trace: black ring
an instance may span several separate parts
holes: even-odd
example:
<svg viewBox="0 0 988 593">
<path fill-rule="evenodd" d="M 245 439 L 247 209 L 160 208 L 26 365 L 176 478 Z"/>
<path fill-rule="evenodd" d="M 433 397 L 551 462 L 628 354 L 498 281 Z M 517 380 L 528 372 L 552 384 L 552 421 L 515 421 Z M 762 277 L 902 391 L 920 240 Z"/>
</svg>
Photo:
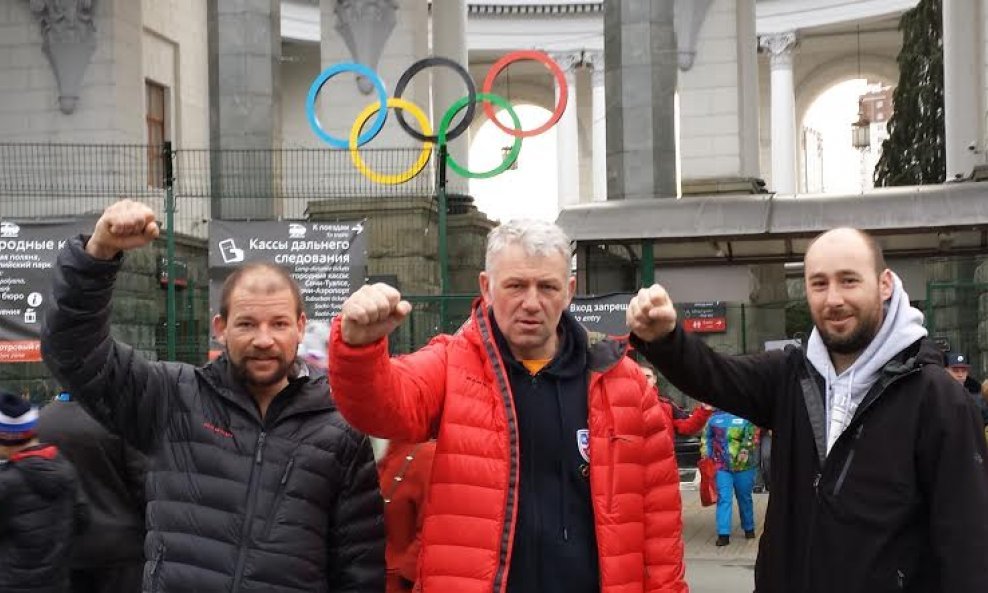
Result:
<svg viewBox="0 0 988 593">
<path fill-rule="evenodd" d="M 473 80 L 465 68 L 461 65 L 445 57 L 433 56 L 416 61 L 403 73 L 396 86 L 393 93 L 393 98 L 400 98 L 403 92 L 413 76 L 426 68 L 437 66 L 446 66 L 455 71 L 465 82 L 469 98 L 464 116 L 460 123 L 449 131 L 446 136 L 447 142 L 456 138 L 466 131 L 472 122 L 476 108 L 476 88 Z M 427 136 L 414 129 L 405 121 L 402 109 L 395 108 L 398 124 L 412 137 L 422 142 L 438 142 L 437 134 Z"/>
</svg>

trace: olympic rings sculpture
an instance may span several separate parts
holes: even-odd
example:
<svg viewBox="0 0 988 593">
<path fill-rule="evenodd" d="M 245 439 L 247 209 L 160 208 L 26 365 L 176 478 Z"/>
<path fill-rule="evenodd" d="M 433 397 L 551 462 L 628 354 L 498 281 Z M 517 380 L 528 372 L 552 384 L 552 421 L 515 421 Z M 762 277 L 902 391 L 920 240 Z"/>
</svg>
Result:
<svg viewBox="0 0 988 593">
<path fill-rule="evenodd" d="M 481 104 L 485 114 L 497 127 L 515 139 L 501 164 L 487 171 L 475 172 L 460 165 L 447 152 L 445 165 L 461 176 L 467 178 L 490 178 L 507 170 L 516 160 L 521 148 L 522 139 L 542 134 L 558 122 L 567 106 L 567 83 L 564 73 L 557 63 L 544 52 L 532 50 L 509 52 L 493 64 L 487 74 L 479 93 L 468 71 L 458 63 L 443 57 L 429 57 L 417 61 L 404 71 L 394 89 L 394 96 L 389 98 L 384 83 L 375 71 L 359 63 L 349 62 L 338 63 L 324 70 L 310 85 L 305 106 L 307 119 L 310 127 L 318 138 L 335 148 L 349 150 L 354 167 L 367 178 L 376 183 L 391 185 L 405 183 L 417 175 L 427 166 L 434 144 L 442 146 L 463 134 L 469 127 L 476 113 L 477 103 Z M 553 75 L 559 87 L 558 99 L 553 112 L 546 122 L 531 130 L 523 130 L 518 116 L 509 102 L 492 91 L 496 77 L 512 63 L 525 60 L 537 61 L 547 67 Z M 316 114 L 316 102 L 322 89 L 329 80 L 347 71 L 369 79 L 379 99 L 368 105 L 356 116 L 347 139 L 333 136 L 324 130 Z M 465 83 L 468 94 L 452 104 L 441 118 L 435 135 L 428 117 L 422 109 L 402 96 L 412 78 L 421 71 L 431 67 L 445 67 L 454 71 Z M 423 144 L 418 156 L 410 167 L 400 173 L 385 174 L 372 170 L 360 156 L 359 149 L 373 140 L 385 126 L 388 109 L 394 109 L 398 124 L 409 135 Z M 506 110 L 514 127 L 508 127 L 495 117 L 495 106 Z M 406 111 L 418 124 L 419 130 L 414 129 L 405 118 Z M 450 130 L 453 119 L 465 109 L 464 117 Z M 372 116 L 374 121 L 364 130 Z"/>
</svg>

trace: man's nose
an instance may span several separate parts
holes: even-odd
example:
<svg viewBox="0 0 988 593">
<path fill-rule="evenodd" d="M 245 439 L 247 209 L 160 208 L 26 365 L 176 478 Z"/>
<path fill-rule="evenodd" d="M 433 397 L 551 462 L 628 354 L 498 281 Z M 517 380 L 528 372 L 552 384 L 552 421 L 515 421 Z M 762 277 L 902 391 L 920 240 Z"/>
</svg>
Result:
<svg viewBox="0 0 988 593">
<path fill-rule="evenodd" d="M 529 310 L 536 310 L 540 308 L 538 289 L 535 285 L 526 290 L 522 306 Z"/>
<path fill-rule="evenodd" d="M 275 343 L 267 327 L 261 326 L 255 334 L 253 340 L 253 345 L 258 348 L 268 348 L 270 347 Z"/>
</svg>

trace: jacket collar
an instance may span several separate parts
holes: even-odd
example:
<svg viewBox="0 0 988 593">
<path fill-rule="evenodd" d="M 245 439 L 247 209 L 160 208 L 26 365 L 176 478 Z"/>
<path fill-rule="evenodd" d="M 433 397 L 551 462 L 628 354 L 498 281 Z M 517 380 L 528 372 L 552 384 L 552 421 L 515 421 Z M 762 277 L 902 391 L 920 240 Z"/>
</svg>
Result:
<svg viewBox="0 0 988 593">
<path fill-rule="evenodd" d="M 332 400 L 327 379 L 322 375 L 312 375 L 303 361 L 297 358 L 290 373 L 289 385 L 274 398 L 263 422 L 260 416 L 260 412 L 253 398 L 233 375 L 226 353 L 197 370 L 197 374 L 223 399 L 242 410 L 262 424 L 268 424 L 294 415 L 335 410 L 335 405 Z"/>
</svg>

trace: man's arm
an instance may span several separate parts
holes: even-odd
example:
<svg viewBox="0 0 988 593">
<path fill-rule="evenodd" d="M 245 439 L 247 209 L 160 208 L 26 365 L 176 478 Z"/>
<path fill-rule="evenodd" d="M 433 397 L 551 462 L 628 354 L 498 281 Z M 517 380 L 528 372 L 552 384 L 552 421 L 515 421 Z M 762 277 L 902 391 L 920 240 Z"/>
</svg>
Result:
<svg viewBox="0 0 988 593">
<path fill-rule="evenodd" d="M 626 317 L 631 336 L 631 344 L 670 381 L 689 396 L 752 421 L 761 426 L 773 426 L 775 395 L 780 386 L 785 384 L 785 354 L 777 351 L 753 355 L 726 356 L 716 353 L 697 337 L 684 331 L 676 322 L 677 316 L 672 300 L 662 286 L 656 284 L 646 289 L 641 289 L 629 304 Z"/>
<path fill-rule="evenodd" d="M 713 410 L 707 407 L 701 406 L 697 406 L 687 418 L 681 419 L 673 419 L 673 425 L 677 434 L 686 436 L 695 434 L 701 431 L 712 414 Z"/>
<path fill-rule="evenodd" d="M 332 395 L 344 417 L 357 429 L 374 436 L 412 442 L 423 442 L 436 434 L 445 395 L 447 362 L 446 353 L 449 336 L 439 336 L 415 353 L 393 359 L 388 354 L 387 335 L 397 327 L 412 308 L 394 288 L 382 283 L 364 286 L 349 297 L 334 320 L 330 336 L 328 376 Z"/>
<path fill-rule="evenodd" d="M 166 408 L 169 385 L 163 364 L 146 361 L 131 347 L 114 340 L 109 332 L 114 280 L 121 264 L 121 251 L 136 245 L 134 236 L 119 233 L 136 232 L 137 223 L 130 221 L 136 217 L 150 217 L 153 225 L 153 214 L 145 206 L 125 200 L 107 209 L 88 242 L 82 237 L 71 238 L 59 254 L 53 273 L 52 293 L 41 334 L 41 348 L 47 366 L 96 420 L 141 450 L 148 451 L 166 415 Z M 147 245 L 158 233 L 142 227 L 139 237 Z M 117 231 L 109 230 L 115 223 Z"/>
<path fill-rule="evenodd" d="M 988 522 L 984 519 L 988 504 L 988 452 L 981 423 L 969 404 L 956 394 L 941 393 L 943 386 L 935 386 L 926 398 L 916 445 L 919 479 L 929 506 L 928 514 L 933 548 L 941 581 L 939 590 L 960 593 L 979 593 L 988 590 Z M 952 379 L 942 377 L 944 384 Z M 956 389 L 951 383 L 946 389 Z"/>
<path fill-rule="evenodd" d="M 673 443 L 672 426 L 666 423 L 664 414 L 657 399 L 643 386 L 642 411 L 645 428 L 645 439 L 644 446 L 647 458 L 645 469 L 645 516 L 644 520 L 645 544 L 644 552 L 646 571 L 645 591 L 651 593 L 685 593 L 688 589 L 685 580 L 684 547 L 682 536 L 682 517 L 679 487 L 679 478 Z"/>
<path fill-rule="evenodd" d="M 327 544 L 328 564 L 328 590 L 337 593 L 383 593 L 385 589 L 385 531 L 383 519 L 383 504 L 378 483 L 378 476 L 369 439 L 352 431 L 345 438 L 359 440 L 352 444 L 349 459 L 344 460 L 347 468 L 332 516 Z"/>
</svg>

